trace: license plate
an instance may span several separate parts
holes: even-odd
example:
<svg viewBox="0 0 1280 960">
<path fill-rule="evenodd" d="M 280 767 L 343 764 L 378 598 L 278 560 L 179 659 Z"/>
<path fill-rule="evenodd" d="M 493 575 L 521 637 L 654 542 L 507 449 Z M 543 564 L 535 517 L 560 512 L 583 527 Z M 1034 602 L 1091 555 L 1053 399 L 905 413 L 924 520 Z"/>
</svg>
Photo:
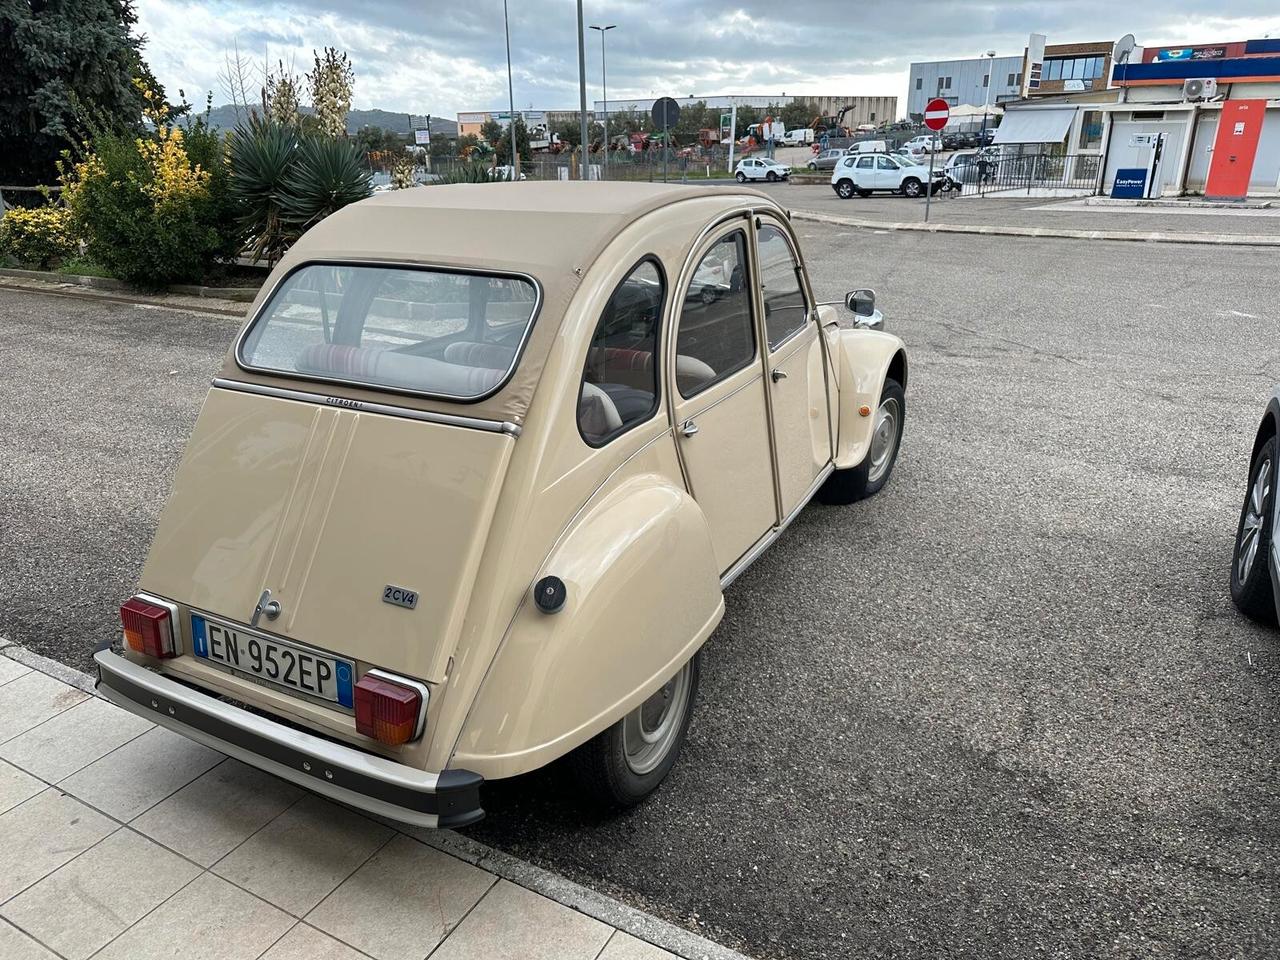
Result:
<svg viewBox="0 0 1280 960">
<path fill-rule="evenodd" d="M 353 707 L 354 668 L 352 662 L 318 653 L 253 631 L 192 613 L 191 618 L 194 655 L 227 667 L 234 671 L 273 685 L 338 704 L 349 709 Z"/>
</svg>

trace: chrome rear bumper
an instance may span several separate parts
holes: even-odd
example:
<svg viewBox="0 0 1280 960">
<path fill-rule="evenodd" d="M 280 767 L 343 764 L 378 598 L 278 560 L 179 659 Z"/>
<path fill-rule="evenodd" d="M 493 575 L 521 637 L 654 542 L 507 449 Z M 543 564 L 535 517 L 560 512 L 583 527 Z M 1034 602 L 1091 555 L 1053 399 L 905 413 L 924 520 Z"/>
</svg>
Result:
<svg viewBox="0 0 1280 960">
<path fill-rule="evenodd" d="M 109 650 L 99 650 L 95 655 L 99 673 L 97 687 L 104 696 L 121 707 L 227 755 L 340 802 L 400 821 L 427 827 L 461 827 L 483 818 L 479 797 L 480 775 L 464 770 L 445 770 L 435 775 L 313 735 L 240 708 L 143 667 Z"/>
</svg>

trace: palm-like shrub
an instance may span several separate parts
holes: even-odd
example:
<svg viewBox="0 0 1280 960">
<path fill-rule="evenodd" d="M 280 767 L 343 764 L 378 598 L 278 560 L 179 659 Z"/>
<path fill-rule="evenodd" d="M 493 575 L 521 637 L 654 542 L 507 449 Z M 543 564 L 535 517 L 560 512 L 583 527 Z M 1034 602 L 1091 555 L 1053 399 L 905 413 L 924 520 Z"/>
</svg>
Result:
<svg viewBox="0 0 1280 960">
<path fill-rule="evenodd" d="M 361 156 L 353 143 L 320 137 L 308 137 L 301 140 L 295 153 L 296 161 L 286 182 L 281 204 L 283 218 L 298 235 L 342 207 L 369 196 L 372 191 L 370 175 L 363 165 Z"/>
</svg>

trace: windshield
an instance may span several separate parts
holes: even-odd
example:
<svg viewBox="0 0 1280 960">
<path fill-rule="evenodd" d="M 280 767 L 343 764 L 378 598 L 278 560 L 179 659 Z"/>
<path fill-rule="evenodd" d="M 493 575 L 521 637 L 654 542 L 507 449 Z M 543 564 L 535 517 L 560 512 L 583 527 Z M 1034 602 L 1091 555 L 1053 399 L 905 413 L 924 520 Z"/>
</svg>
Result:
<svg viewBox="0 0 1280 960">
<path fill-rule="evenodd" d="M 238 361 L 245 367 L 288 375 L 349 382 L 463 400 L 478 400 L 494 392 L 510 375 L 533 320 L 539 295 L 530 279 L 411 268 L 311 263 L 291 273 L 277 288 L 247 332 L 238 351 Z"/>
</svg>

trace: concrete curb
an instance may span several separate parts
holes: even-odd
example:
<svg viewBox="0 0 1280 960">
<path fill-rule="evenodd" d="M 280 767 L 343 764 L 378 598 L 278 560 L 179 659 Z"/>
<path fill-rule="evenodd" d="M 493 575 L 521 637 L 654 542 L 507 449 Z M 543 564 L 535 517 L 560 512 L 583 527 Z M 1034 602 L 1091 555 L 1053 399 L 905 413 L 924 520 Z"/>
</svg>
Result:
<svg viewBox="0 0 1280 960">
<path fill-rule="evenodd" d="M 748 956 L 563 877 L 451 830 L 428 830 L 367 813 L 362 813 L 432 847 L 646 942 L 689 960 L 753 960 Z M 93 676 L 33 652 L 0 634 L 0 655 L 98 697 Z"/>
<path fill-rule="evenodd" d="M 0 276 L 82 286 L 94 289 L 114 291 L 132 291 L 130 287 L 122 281 L 112 278 L 60 273 L 52 271 L 37 271 L 12 268 L 0 268 Z M 161 291 L 178 295 L 246 302 L 253 302 L 261 287 L 209 287 L 197 285 L 172 285 Z"/>
<path fill-rule="evenodd" d="M 1230 234 L 1138 232 L 960 224 L 882 221 L 844 217 L 804 210 L 791 210 L 791 219 L 868 229 L 930 233 L 951 233 L 993 236 L 1009 236 L 1162 243 L 1176 243 L 1198 245 L 1280 247 L 1280 236 Z"/>
<path fill-rule="evenodd" d="M 0 270 L 0 289 L 21 291 L 84 300 L 151 307 L 234 319 L 244 321 L 247 311 L 239 308 L 223 308 L 215 305 L 177 304 L 169 302 L 158 296 L 149 296 L 132 292 L 124 287 L 118 289 L 113 287 L 101 288 L 94 284 L 81 284 L 67 281 L 58 274 L 56 280 L 45 279 L 45 275 L 29 271 Z M 103 278 L 79 278 L 97 280 Z"/>
</svg>

